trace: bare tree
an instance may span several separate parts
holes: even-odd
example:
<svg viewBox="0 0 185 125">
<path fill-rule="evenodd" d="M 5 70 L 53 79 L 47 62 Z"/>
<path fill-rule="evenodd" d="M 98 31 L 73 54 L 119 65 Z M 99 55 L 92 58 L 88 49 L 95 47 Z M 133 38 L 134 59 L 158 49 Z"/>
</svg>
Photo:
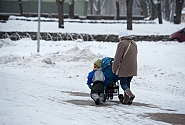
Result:
<svg viewBox="0 0 185 125">
<path fill-rule="evenodd" d="M 141 6 L 142 9 L 141 14 L 145 16 L 143 17 L 147 17 L 148 16 L 148 12 L 146 0 L 140 0 Z"/>
<path fill-rule="evenodd" d="M 159 24 L 162 24 L 162 20 L 161 7 L 161 0 L 158 0 L 157 5 L 158 18 Z"/>
<path fill-rule="evenodd" d="M 98 0 L 97 5 L 97 9 L 96 14 L 99 15 L 101 14 L 101 4 L 100 0 Z"/>
<path fill-rule="evenodd" d="M 119 0 L 116 0 L 116 20 L 119 20 L 120 18 L 120 13 L 119 10 L 120 12 L 119 5 Z"/>
<path fill-rule="evenodd" d="M 92 16 L 93 12 L 93 0 L 89 0 L 90 4 L 90 13 Z"/>
<path fill-rule="evenodd" d="M 141 16 L 142 15 L 144 15 L 144 17 L 147 17 L 148 15 L 147 5 L 146 0 L 137 0 L 133 1 L 133 2 L 137 8 L 139 8 Z"/>
<path fill-rule="evenodd" d="M 58 9 L 58 13 L 59 23 L 58 28 L 64 28 L 64 22 L 63 9 L 64 1 L 66 0 L 56 0 L 57 7 Z"/>
<path fill-rule="evenodd" d="M 163 18 L 168 21 L 172 21 L 171 18 L 172 14 L 173 16 L 174 10 L 175 0 L 163 0 L 164 4 L 163 2 L 164 5 L 163 5 L 161 10 L 163 14 Z"/>
<path fill-rule="evenodd" d="M 170 14 L 170 10 L 169 7 L 170 9 L 169 4 L 169 0 L 166 0 L 165 3 L 165 20 L 169 21 Z"/>
<path fill-rule="evenodd" d="M 22 2 L 21 0 L 18 0 L 19 4 L 20 15 L 22 16 L 23 15 Z"/>
<path fill-rule="evenodd" d="M 176 0 L 176 6 L 174 18 L 174 24 L 180 24 L 181 22 L 181 13 L 184 0 Z"/>
<path fill-rule="evenodd" d="M 127 10 L 127 30 L 132 30 L 132 8 L 133 0 L 126 0 Z"/>
<path fill-rule="evenodd" d="M 152 20 L 154 20 L 157 16 L 157 11 L 156 6 L 153 0 L 147 0 L 149 5 L 150 15 Z"/>
<path fill-rule="evenodd" d="M 70 0 L 69 3 L 69 18 L 75 19 L 74 18 L 74 0 Z"/>
<path fill-rule="evenodd" d="M 101 15 L 102 10 L 104 7 L 106 0 L 89 0 L 90 10 L 90 11 L 91 16 L 94 12 L 96 15 Z"/>
</svg>

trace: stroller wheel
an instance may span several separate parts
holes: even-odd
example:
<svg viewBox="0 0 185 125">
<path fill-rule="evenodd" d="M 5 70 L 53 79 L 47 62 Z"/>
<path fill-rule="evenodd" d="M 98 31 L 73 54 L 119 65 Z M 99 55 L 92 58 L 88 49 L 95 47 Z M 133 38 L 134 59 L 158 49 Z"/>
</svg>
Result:
<svg viewBox="0 0 185 125">
<path fill-rule="evenodd" d="M 105 97 L 106 95 L 106 99 L 109 99 L 109 93 L 106 93 Z"/>
<path fill-rule="evenodd" d="M 104 94 L 103 101 L 104 103 L 106 100 L 106 94 Z"/>
<path fill-rule="evenodd" d="M 110 93 L 110 99 L 113 99 L 113 93 Z"/>
<path fill-rule="evenodd" d="M 122 101 L 123 103 L 124 98 L 123 94 L 119 94 L 118 97 L 121 103 Z"/>
</svg>

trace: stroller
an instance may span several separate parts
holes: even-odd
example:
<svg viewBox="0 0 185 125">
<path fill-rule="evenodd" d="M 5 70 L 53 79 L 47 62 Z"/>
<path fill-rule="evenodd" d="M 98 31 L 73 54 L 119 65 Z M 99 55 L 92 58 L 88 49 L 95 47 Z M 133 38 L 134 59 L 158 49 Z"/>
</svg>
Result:
<svg viewBox="0 0 185 125">
<path fill-rule="evenodd" d="M 124 98 L 123 94 L 120 94 L 119 91 L 119 84 L 118 80 L 119 80 L 118 76 L 113 73 L 112 72 L 112 65 L 114 60 L 115 59 L 110 57 L 106 57 L 102 59 L 102 70 L 105 74 L 108 80 L 108 84 L 106 89 L 105 92 L 105 99 L 111 99 L 112 101 L 113 97 L 113 96 L 117 95 L 119 99 L 120 102 L 123 102 Z"/>
</svg>

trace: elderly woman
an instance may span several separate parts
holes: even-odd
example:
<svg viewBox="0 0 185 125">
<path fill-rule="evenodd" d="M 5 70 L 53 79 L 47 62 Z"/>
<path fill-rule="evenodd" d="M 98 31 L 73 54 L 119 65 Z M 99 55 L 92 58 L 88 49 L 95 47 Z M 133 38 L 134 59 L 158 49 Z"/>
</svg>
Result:
<svg viewBox="0 0 185 125">
<path fill-rule="evenodd" d="M 137 76 L 137 46 L 136 44 L 131 38 L 128 34 L 127 31 L 123 30 L 119 32 L 119 42 L 117 46 L 117 48 L 114 59 L 114 62 L 112 66 L 112 72 L 117 74 L 120 80 L 120 84 L 122 88 L 124 91 L 124 99 L 123 104 L 130 105 L 131 105 L 133 100 L 135 97 L 135 95 L 131 92 L 130 87 L 130 83 L 133 77 L 133 76 Z"/>
</svg>

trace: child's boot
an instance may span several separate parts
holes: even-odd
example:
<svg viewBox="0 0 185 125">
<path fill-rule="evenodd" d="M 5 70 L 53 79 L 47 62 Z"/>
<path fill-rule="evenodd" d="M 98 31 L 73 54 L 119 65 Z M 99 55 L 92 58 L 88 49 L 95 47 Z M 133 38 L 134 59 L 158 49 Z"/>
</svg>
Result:
<svg viewBox="0 0 185 125">
<path fill-rule="evenodd" d="M 105 97 L 103 93 L 100 93 L 99 95 L 99 99 L 101 105 L 104 101 L 105 103 Z"/>
</svg>

